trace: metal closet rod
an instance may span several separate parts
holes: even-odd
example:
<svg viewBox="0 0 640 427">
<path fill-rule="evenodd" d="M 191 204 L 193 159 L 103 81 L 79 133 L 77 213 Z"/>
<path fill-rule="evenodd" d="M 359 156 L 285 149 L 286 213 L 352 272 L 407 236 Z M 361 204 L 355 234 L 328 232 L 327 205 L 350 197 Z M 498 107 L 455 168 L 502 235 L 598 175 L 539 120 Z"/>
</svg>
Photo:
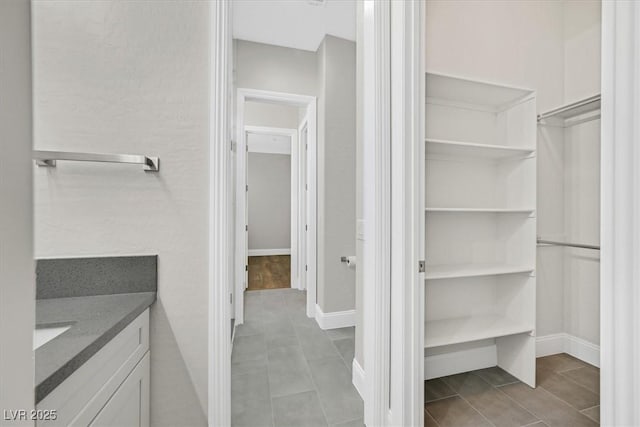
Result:
<svg viewBox="0 0 640 427">
<path fill-rule="evenodd" d="M 85 153 L 75 152 L 45 151 L 36 150 L 33 153 L 33 158 L 38 166 L 55 167 L 58 160 L 63 161 L 79 161 L 98 162 L 117 163 L 138 164 L 143 165 L 143 170 L 151 172 L 155 172 L 159 171 L 159 158 L 140 155 L 118 154 Z"/>
<path fill-rule="evenodd" d="M 586 106 L 593 103 L 600 102 L 601 98 L 601 94 L 599 94 L 575 102 L 543 113 L 539 114 L 537 118 L 538 121 L 551 117 L 576 109 Z"/>
<path fill-rule="evenodd" d="M 600 246 L 583 244 L 575 243 L 562 242 L 547 240 L 539 239 L 538 237 L 537 242 L 539 244 L 546 244 L 558 246 L 573 247 L 587 249 L 600 250 Z"/>
</svg>

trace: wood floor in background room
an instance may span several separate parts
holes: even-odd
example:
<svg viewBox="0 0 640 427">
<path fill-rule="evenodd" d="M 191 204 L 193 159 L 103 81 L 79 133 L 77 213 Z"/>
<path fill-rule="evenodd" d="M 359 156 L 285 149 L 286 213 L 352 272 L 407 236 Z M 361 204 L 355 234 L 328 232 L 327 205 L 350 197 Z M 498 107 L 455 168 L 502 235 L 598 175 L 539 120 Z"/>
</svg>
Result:
<svg viewBox="0 0 640 427">
<path fill-rule="evenodd" d="M 290 255 L 276 255 L 274 256 L 252 256 L 248 257 L 248 290 L 259 290 L 285 288 L 290 288 L 291 279 L 290 268 Z"/>
<path fill-rule="evenodd" d="M 599 369 L 566 354 L 558 354 L 537 359 L 537 389 L 532 389 L 501 369 L 496 367 L 425 381 L 425 426 L 456 427 L 478 427 L 482 426 L 513 427 L 529 426 L 542 427 L 595 426 L 599 425 Z"/>
</svg>

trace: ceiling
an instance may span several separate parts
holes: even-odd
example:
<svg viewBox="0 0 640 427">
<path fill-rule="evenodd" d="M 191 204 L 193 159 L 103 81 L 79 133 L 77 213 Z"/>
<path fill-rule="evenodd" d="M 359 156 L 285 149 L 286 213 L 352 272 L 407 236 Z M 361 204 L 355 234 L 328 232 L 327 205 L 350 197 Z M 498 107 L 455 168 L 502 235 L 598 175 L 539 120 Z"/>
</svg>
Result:
<svg viewBox="0 0 640 427">
<path fill-rule="evenodd" d="M 354 41 L 356 37 L 356 0 L 324 0 L 324 2 L 315 0 L 234 0 L 233 5 L 233 38 L 256 42 L 311 51 L 316 51 L 325 35 L 327 34 Z"/>
</svg>

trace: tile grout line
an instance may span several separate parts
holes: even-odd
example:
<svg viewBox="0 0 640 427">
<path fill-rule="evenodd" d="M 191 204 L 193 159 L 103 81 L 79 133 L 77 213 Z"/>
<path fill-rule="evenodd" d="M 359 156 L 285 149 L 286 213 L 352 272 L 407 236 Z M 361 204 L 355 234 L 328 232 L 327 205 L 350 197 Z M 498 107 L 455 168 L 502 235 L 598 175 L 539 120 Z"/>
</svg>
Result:
<svg viewBox="0 0 640 427">
<path fill-rule="evenodd" d="M 512 401 L 515 405 L 519 407 L 527 413 L 529 414 L 537 420 L 536 422 L 543 421 L 537 416 L 530 411 L 514 399 L 513 399 L 508 395 L 501 390 L 499 390 L 499 387 L 515 384 L 522 383 L 518 380 L 513 382 L 502 384 L 498 386 L 490 383 L 474 373 L 471 373 L 479 378 L 484 381 L 488 384 L 494 389 L 500 391 L 508 400 Z"/>
<path fill-rule="evenodd" d="M 457 396 L 460 394 L 456 393 L 455 394 L 446 396 L 431 400 L 427 401 L 424 402 L 424 404 L 436 402 L 446 399 Z M 426 410 L 426 407 L 425 408 Z"/>
<path fill-rule="evenodd" d="M 319 390 L 316 383 L 314 379 L 310 368 L 309 361 L 306 355 L 302 350 L 303 357 L 311 383 L 313 384 L 314 391 L 316 394 L 323 417 L 327 426 L 329 425 L 325 409 L 323 403 L 320 398 Z M 297 329 L 294 326 L 294 332 L 298 341 L 299 341 L 299 337 Z M 276 427 L 278 426 L 273 426 Z"/>
<path fill-rule="evenodd" d="M 580 408 L 574 406 L 557 395 L 551 391 L 547 389 L 542 385 L 538 385 L 539 388 L 552 395 L 559 400 L 570 406 L 573 410 L 574 409 L 579 412 L 583 410 L 584 409 L 578 409 Z M 579 386 L 581 385 L 575 384 L 580 387 L 584 389 L 584 387 Z M 599 406 L 599 402 L 598 405 L 593 405 L 595 406 Z M 599 395 L 598 397 L 598 402 L 599 400 Z M 585 389 L 585 390 L 589 391 L 586 389 Z M 584 408 L 587 409 L 589 408 Z"/>
<path fill-rule="evenodd" d="M 554 394 L 540 385 L 539 385 L 535 388 L 541 390 L 557 400 L 568 406 L 569 408 L 574 410 L 584 416 L 590 419 L 590 418 L 585 415 L 580 412 L 582 411 L 578 409 Z M 543 421 L 544 423 L 544 420 L 540 420 Z"/>
<path fill-rule="evenodd" d="M 266 353 L 265 356 L 266 360 L 267 376 L 267 386 L 269 394 L 269 400 L 271 415 L 272 426 L 276 427 L 275 420 L 275 414 L 273 402 L 273 397 L 271 392 L 271 388 L 269 378 L 269 372 L 270 368 L 268 352 L 268 345 L 267 341 L 266 336 L 264 336 L 265 344 L 265 349 Z M 262 296 L 264 295 L 258 294 L 262 304 L 264 302 Z M 262 328 L 262 323 L 261 326 Z"/>
<path fill-rule="evenodd" d="M 441 426 L 438 422 L 429 412 L 426 408 L 426 405 L 424 408 L 424 416 L 429 416 L 432 421 L 437 425 L 435 426 L 441 427 Z"/>
<path fill-rule="evenodd" d="M 491 426 L 498 427 L 490 420 L 479 410 L 467 400 L 464 396 L 459 393 L 457 393 L 458 396 L 486 420 Z M 443 380 L 453 391 L 453 388 L 446 379 L 444 376 Z M 491 384 L 490 384 L 485 381 L 480 377 L 476 375 L 476 377 L 480 378 L 480 380 L 486 383 L 492 388 Z"/>
<path fill-rule="evenodd" d="M 567 370 L 565 371 L 559 371 L 555 372 L 563 378 L 567 380 L 581 388 L 590 392 L 598 396 L 598 400 L 600 400 L 600 397 L 599 392 L 594 392 L 590 390 L 581 384 L 569 377 L 565 375 L 564 376 L 564 372 L 568 372 L 573 370 Z M 584 368 L 580 368 L 578 369 L 582 369 Z M 593 405 L 596 406 L 598 405 Z"/>
</svg>

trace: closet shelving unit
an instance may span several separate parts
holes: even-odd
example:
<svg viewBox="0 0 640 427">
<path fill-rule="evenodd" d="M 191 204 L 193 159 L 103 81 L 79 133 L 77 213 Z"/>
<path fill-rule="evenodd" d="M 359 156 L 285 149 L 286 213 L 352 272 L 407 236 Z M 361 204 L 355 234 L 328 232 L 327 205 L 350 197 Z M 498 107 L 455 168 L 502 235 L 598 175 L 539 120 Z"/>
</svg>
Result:
<svg viewBox="0 0 640 427">
<path fill-rule="evenodd" d="M 426 78 L 425 207 L 426 254 L 425 299 L 425 375 L 427 379 L 497 365 L 531 386 L 535 386 L 536 239 L 536 114 L 534 91 L 468 80 L 427 72 Z"/>
</svg>

